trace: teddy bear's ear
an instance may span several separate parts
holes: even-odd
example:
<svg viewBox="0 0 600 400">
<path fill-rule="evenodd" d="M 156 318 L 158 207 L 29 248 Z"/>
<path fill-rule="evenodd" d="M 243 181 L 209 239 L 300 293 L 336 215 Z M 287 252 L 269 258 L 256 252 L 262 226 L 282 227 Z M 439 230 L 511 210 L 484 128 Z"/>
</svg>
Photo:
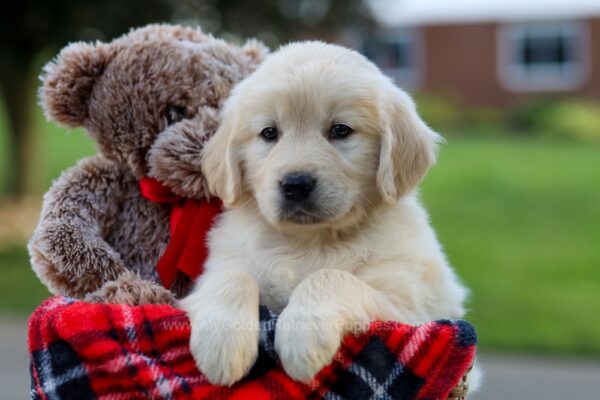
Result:
<svg viewBox="0 0 600 400">
<path fill-rule="evenodd" d="M 108 45 L 101 43 L 92 44 L 82 43 L 73 43 L 62 50 L 55 60 L 46 65 L 41 78 L 42 84 L 40 91 L 40 102 L 48 119 L 52 120 L 71 128 L 81 126 L 87 120 L 89 99 L 97 78 L 102 75 L 108 60 Z"/>
<path fill-rule="evenodd" d="M 269 48 L 265 44 L 261 42 L 256 39 L 248 39 L 242 48 L 244 52 L 251 60 L 257 67 L 263 61 L 270 52 Z"/>
</svg>

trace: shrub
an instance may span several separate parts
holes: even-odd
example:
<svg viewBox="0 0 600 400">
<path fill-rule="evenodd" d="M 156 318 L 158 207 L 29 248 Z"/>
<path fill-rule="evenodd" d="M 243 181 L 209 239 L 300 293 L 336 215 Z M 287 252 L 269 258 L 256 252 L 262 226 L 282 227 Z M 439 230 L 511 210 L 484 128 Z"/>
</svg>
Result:
<svg viewBox="0 0 600 400">
<path fill-rule="evenodd" d="M 423 119 L 435 130 L 443 134 L 458 135 L 475 135 L 479 136 L 500 131 L 504 125 L 504 112 L 500 109 L 489 107 L 468 107 L 463 105 L 458 101 L 454 101 L 448 97 L 428 95 L 418 95 L 416 99 L 418 110 Z"/>
<path fill-rule="evenodd" d="M 520 104 L 507 111 L 507 119 L 510 126 L 521 133 L 527 133 L 534 134 L 539 127 L 539 121 L 545 115 L 552 110 L 553 107 L 556 102 L 551 100 L 538 100 L 534 101 L 528 101 Z"/>
<path fill-rule="evenodd" d="M 557 105 L 553 111 L 543 115 L 539 122 L 540 128 L 549 135 L 588 141 L 600 141 L 600 104 L 578 101 L 580 102 L 565 102 Z"/>
<path fill-rule="evenodd" d="M 462 129 L 468 133 L 479 135 L 492 135 L 500 133 L 506 133 L 506 112 L 499 108 L 487 107 L 472 107 L 465 110 L 463 115 L 463 125 Z"/>
<path fill-rule="evenodd" d="M 558 101 L 547 100 L 522 104 L 511 111 L 510 119 L 516 129 L 523 132 L 545 136 L 573 139 L 581 141 L 600 141 L 600 104 L 583 100 L 566 100 Z"/>
<path fill-rule="evenodd" d="M 462 124 L 460 107 L 454 102 L 440 96 L 420 95 L 415 97 L 419 113 L 424 120 L 435 130 L 445 133 L 449 130 L 457 129 Z"/>
<path fill-rule="evenodd" d="M 511 133 L 534 136 L 551 137 L 588 142 L 600 142 L 600 103 L 578 99 L 572 100 L 551 98 L 532 100 L 507 109 L 477 106 L 466 106 L 448 97 L 429 95 L 420 95 L 416 97 L 419 112 L 426 122 L 434 129 L 444 134 L 470 136 L 480 136 Z"/>
</svg>

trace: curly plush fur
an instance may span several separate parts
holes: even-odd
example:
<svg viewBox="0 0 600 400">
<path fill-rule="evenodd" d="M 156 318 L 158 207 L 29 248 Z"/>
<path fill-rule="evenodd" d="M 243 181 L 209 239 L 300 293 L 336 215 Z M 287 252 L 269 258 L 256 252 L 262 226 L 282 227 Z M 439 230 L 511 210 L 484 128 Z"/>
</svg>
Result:
<svg viewBox="0 0 600 400">
<path fill-rule="evenodd" d="M 238 47 L 194 29 L 167 25 L 151 25 L 131 32 L 109 43 L 77 43 L 69 45 L 44 69 L 43 84 L 40 92 L 41 104 L 48 118 L 70 128 L 83 127 L 96 142 L 99 154 L 81 161 L 62 175 L 45 196 L 39 224 L 28 246 L 33 269 L 52 292 L 90 300 L 129 304 L 170 303 L 187 292 L 190 283 L 180 275 L 171 292 L 159 285 L 155 267 L 169 240 L 169 206 L 146 201 L 140 194 L 138 182 L 141 177 L 150 176 L 159 179 L 179 195 L 195 198 L 208 195 L 199 164 L 204 143 L 216 130 L 219 110 L 233 85 L 255 69 L 268 51 L 258 42 L 250 41 L 243 47 Z"/>
</svg>

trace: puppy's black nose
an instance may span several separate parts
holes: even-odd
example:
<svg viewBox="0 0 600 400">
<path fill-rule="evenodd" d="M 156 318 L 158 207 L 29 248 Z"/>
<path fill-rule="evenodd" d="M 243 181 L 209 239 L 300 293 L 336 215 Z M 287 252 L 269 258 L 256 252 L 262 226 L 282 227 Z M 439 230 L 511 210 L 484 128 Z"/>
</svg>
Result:
<svg viewBox="0 0 600 400">
<path fill-rule="evenodd" d="M 283 195 L 286 200 L 297 202 L 304 200 L 309 196 L 316 186 L 316 178 L 307 173 L 300 172 L 298 173 L 291 173 L 284 176 L 280 183 L 280 188 Z"/>
</svg>

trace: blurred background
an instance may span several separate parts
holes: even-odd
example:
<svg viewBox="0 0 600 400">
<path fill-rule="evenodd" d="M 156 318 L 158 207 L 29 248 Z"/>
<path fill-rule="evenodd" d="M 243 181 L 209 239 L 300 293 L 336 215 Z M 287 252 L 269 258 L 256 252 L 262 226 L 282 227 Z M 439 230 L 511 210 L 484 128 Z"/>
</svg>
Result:
<svg viewBox="0 0 600 400">
<path fill-rule="evenodd" d="M 0 386 L 26 393 L 28 380 L 25 341 L 25 318 L 49 294 L 31 271 L 25 244 L 37 222 L 42 196 L 62 170 L 95 151 L 93 143 L 79 130 L 68 132 L 45 120 L 36 99 L 40 70 L 65 44 L 74 41 L 110 40 L 134 27 L 151 22 L 172 22 L 199 26 L 233 42 L 256 36 L 273 48 L 292 39 L 316 38 L 341 43 L 363 52 L 414 96 L 425 120 L 447 138 L 439 159 L 422 186 L 422 197 L 450 260 L 472 293 L 467 319 L 477 327 L 487 384 L 475 399 L 557 398 L 596 399 L 600 388 L 600 46 L 600 2 L 596 0 L 324 0 L 29 0 L 12 3 L 12 10 L 0 13 L 0 370 Z M 0 392 L 0 398 L 23 398 L 8 392 Z"/>
</svg>

